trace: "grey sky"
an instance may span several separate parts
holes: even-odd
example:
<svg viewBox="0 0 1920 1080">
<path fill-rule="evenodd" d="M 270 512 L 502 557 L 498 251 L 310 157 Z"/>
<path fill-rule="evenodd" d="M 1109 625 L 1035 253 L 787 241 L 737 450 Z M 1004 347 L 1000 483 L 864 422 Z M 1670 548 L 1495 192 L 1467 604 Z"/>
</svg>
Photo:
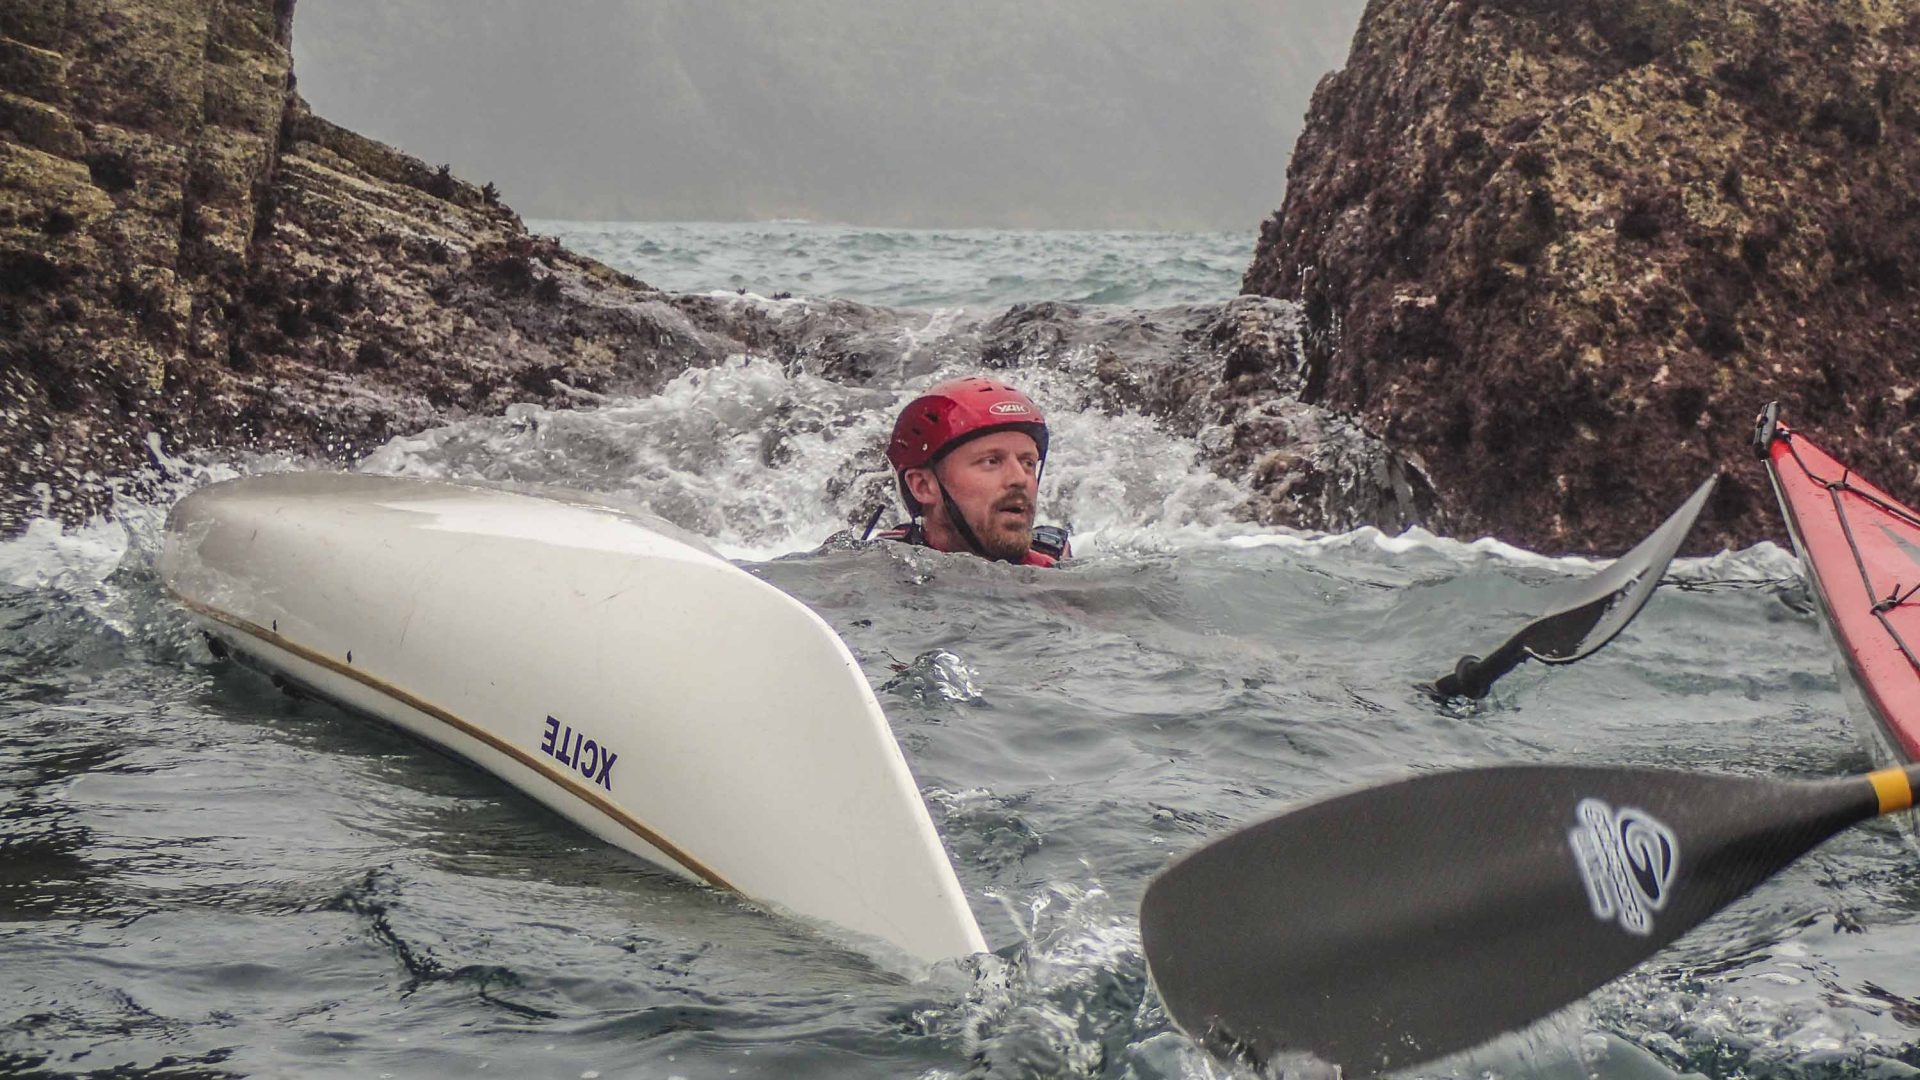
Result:
<svg viewBox="0 0 1920 1080">
<path fill-rule="evenodd" d="M 1287 159 L 1316 81 L 1344 61 L 1363 0 L 520 0 L 305 0 L 296 10 L 294 48 L 301 91 L 321 115 L 480 182 L 492 180 L 524 215 L 586 219 L 742 220 L 799 218 L 881 225 L 1251 229 L 1281 202 Z"/>
</svg>

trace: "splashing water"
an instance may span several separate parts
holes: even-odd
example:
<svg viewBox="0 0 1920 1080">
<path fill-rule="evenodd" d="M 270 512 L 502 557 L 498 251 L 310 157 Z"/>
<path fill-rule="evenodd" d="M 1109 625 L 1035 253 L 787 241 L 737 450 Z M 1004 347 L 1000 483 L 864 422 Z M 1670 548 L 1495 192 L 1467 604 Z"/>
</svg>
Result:
<svg viewBox="0 0 1920 1080">
<path fill-rule="evenodd" d="M 688 371 L 652 398 L 610 401 L 599 408 L 566 411 L 517 404 L 501 418 L 453 425 L 394 440 L 365 459 L 360 469 L 381 474 L 528 485 L 556 482 L 626 501 L 707 538 L 732 558 L 762 559 L 810 548 L 892 500 L 892 478 L 882 454 L 895 416 L 925 385 L 893 391 L 848 388 L 762 358 L 737 357 L 712 369 Z M 1187 531 L 1229 528 L 1246 491 L 1198 466 L 1198 446 L 1163 433 L 1147 417 L 1088 415 L 1063 407 L 1073 393 L 1064 374 L 1022 372 L 1022 385 L 1049 414 L 1054 443 L 1041 494 L 1042 516 L 1071 524 L 1078 549 L 1157 543 L 1154 534 L 1169 525 Z M 946 369 L 926 383 L 962 372 Z"/>
<path fill-rule="evenodd" d="M 846 640 L 888 714 L 994 953 L 909 983 L 816 935 L 624 858 L 478 771 L 318 701 L 285 697 L 249 670 L 213 663 L 153 571 L 170 502 L 193 487 L 239 473 L 306 467 L 300 460 L 168 458 L 105 518 L 76 528 L 37 522 L 0 552 L 0 1074 L 790 1077 L 1222 1077 L 1235 1074 L 1171 1028 L 1146 979 L 1133 911 L 1148 878 L 1205 839 L 1306 798 L 1415 769 L 1504 760 L 1654 764 L 1747 774 L 1830 775 L 1866 766 L 1793 558 L 1773 544 L 1680 563 L 1639 620 L 1606 650 L 1568 669 L 1521 668 L 1472 709 L 1438 709 L 1413 687 L 1532 615 L 1544 590 L 1599 564 L 1421 532 L 1306 535 L 1238 523 L 1243 490 L 1200 466 L 1200 449 L 1140 416 L 1081 411 L 1072 374 L 1016 371 L 1056 424 L 1040 517 L 1075 526 L 1076 563 L 1044 574 L 889 544 L 796 557 L 893 497 L 880 452 L 895 410 L 952 364 L 893 385 L 845 387 L 760 356 L 681 376 L 657 396 L 560 411 L 528 407 L 395 440 L 360 465 L 365 471 L 585 491 L 650 510 L 705 537 L 820 613 Z M 1843 835 L 1638 972 L 1549 1023 L 1421 1075 L 1647 1080 L 1689 1073 L 1735 1078 L 1899 1078 L 1920 1071 L 1920 872 L 1900 831 L 1877 824 Z"/>
</svg>

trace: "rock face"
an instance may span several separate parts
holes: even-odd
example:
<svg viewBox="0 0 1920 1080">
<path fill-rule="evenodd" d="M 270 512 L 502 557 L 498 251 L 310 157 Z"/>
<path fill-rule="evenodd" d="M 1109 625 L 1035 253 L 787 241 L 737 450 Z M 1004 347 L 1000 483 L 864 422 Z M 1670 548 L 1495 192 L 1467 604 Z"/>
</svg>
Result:
<svg viewBox="0 0 1920 1080">
<path fill-rule="evenodd" d="M 1415 524 L 1434 524 L 1437 499 L 1422 469 L 1344 416 L 1300 399 L 1304 385 L 1299 321 L 1293 306 L 1245 295 L 1232 302 L 1149 311 L 1100 312 L 1058 304 L 1021 305 L 984 327 L 981 354 L 990 366 L 1030 363 L 1064 366 L 1082 376 L 1090 408 L 1137 409 L 1157 418 L 1168 431 L 1198 440 L 1212 466 L 1223 475 L 1247 480 L 1256 493 L 1243 510 L 1250 520 L 1293 527 L 1343 531 L 1369 524 L 1393 533 Z"/>
<path fill-rule="evenodd" d="M 237 433 L 253 445 L 329 443 L 338 456 L 351 457 L 391 437 L 462 415 L 497 413 L 513 402 L 561 403 L 604 389 L 649 393 L 693 363 L 710 363 L 738 346 L 702 332 L 674 309 L 667 295 L 527 232 L 519 219 L 486 191 L 313 116 L 295 98 L 287 114 L 285 142 L 256 231 L 254 261 L 232 319 L 218 378 L 194 395 L 236 412 Z M 287 415 L 289 390 L 300 396 L 295 416 Z"/>
<path fill-rule="evenodd" d="M 1836 4 L 1817 0 L 1372 0 L 1345 68 L 1321 82 L 1290 168 L 1284 207 L 1266 223 L 1245 291 L 1297 301 L 1306 317 L 1304 400 L 1355 413 L 1391 444 L 1424 461 L 1441 496 L 1440 517 L 1458 532 L 1486 531 L 1541 549 L 1619 550 L 1649 529 L 1710 471 L 1729 473 L 1693 546 L 1739 545 L 1784 534 L 1762 473 L 1745 448 L 1752 417 L 1768 399 L 1782 399 L 1784 415 L 1898 495 L 1920 497 L 1915 418 L 1920 412 L 1920 272 L 1920 6 L 1906 0 Z"/>
<path fill-rule="evenodd" d="M 687 365 L 725 354 L 645 285 L 528 235 L 518 218 L 483 190 L 310 115 L 291 86 L 291 0 L 14 0 L 0 9 L 0 425 L 7 482 L 0 486 L 0 534 L 41 513 L 70 517 L 99 508 L 114 483 L 147 460 L 146 431 L 175 447 L 282 449 L 344 459 L 401 431 L 515 401 L 564 402 L 571 392 L 616 384 L 646 390 Z"/>
<path fill-rule="evenodd" d="M 1300 398 L 1299 327 L 1291 306 L 1255 298 L 1146 313 L 1028 304 L 994 320 L 962 319 L 928 341 L 927 315 L 837 301 L 771 302 L 749 297 L 670 296 L 530 234 L 493 193 L 314 116 L 294 91 L 290 55 L 292 0 L 11 0 L 0 8 L 0 452 L 0 537 L 38 516 L 82 518 L 137 484 L 156 433 L 167 450 L 284 451 L 345 463 L 396 435 L 525 402 L 552 406 L 653 391 L 687 368 L 750 352 L 859 385 L 960 367 L 1056 366 L 1085 375 L 1085 408 L 1138 410 L 1201 442 L 1223 475 L 1255 477 L 1264 493 L 1245 509 L 1250 518 L 1307 528 L 1397 527 L 1431 518 L 1433 496 L 1417 468 L 1352 423 Z M 850 522 L 866 507 L 849 493 Z"/>
<path fill-rule="evenodd" d="M 223 335 L 227 297 L 243 282 L 257 205 L 264 195 L 289 82 L 287 9 L 188 1 L 126 5 L 99 0 L 21 0 L 0 10 L 0 145 L 0 294 L 0 415 L 9 473 L 52 481 L 40 495 L 70 499 L 138 458 L 131 438 L 151 400 L 185 375 L 182 358 Z M 31 494 L 10 483 L 3 512 L 11 519 Z"/>
</svg>

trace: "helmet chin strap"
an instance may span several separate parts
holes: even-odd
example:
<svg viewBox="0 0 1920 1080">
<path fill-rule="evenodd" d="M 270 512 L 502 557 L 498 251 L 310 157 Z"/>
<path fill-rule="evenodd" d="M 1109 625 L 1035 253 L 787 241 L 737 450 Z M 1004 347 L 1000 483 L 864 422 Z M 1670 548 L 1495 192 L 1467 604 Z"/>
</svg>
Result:
<svg viewBox="0 0 1920 1080">
<path fill-rule="evenodd" d="M 953 528 L 967 545 L 971 552 L 984 558 L 990 558 L 965 517 L 935 472 L 934 479 L 940 490 L 944 506 Z"/>
</svg>

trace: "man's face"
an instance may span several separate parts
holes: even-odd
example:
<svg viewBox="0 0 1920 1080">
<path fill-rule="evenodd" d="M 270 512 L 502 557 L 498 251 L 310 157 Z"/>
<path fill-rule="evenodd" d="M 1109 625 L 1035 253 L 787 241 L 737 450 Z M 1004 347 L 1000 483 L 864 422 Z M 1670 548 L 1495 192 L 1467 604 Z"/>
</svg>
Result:
<svg viewBox="0 0 1920 1080">
<path fill-rule="evenodd" d="M 914 469 L 907 472 L 908 489 L 926 510 L 927 529 L 935 541 L 946 541 L 940 532 L 953 530 L 934 478 L 935 472 L 989 557 L 1017 561 L 1029 550 L 1034 520 L 1040 458 L 1036 442 L 1020 431 L 1001 431 L 970 440 L 942 458 L 932 469 Z M 951 541 L 951 550 L 967 550 L 956 532 Z"/>
</svg>

